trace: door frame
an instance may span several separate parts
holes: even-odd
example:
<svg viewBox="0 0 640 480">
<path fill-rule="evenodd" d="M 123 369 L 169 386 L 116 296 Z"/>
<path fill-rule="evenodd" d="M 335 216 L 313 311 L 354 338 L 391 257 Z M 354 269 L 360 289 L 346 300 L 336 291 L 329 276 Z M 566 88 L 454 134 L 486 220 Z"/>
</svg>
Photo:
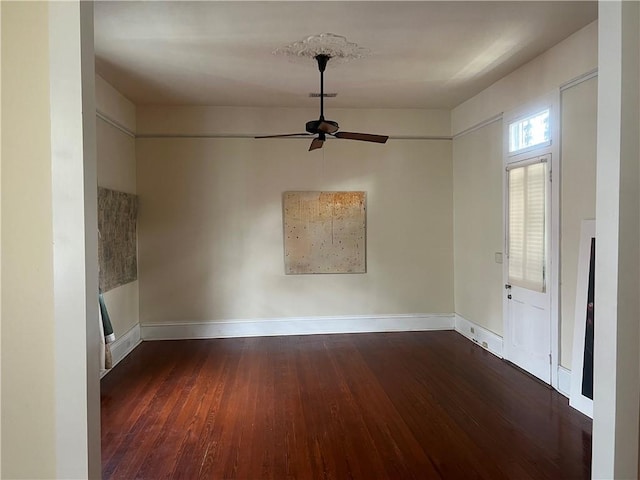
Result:
<svg viewBox="0 0 640 480">
<path fill-rule="evenodd" d="M 503 205 L 503 252 L 505 252 L 505 261 L 503 261 L 503 284 L 508 284 L 507 231 L 508 202 L 507 183 L 507 165 L 535 157 L 550 154 L 551 158 L 548 167 L 548 173 L 550 177 L 550 203 L 549 207 L 550 225 L 549 277 L 547 285 L 549 289 L 550 301 L 550 370 L 551 386 L 558 391 L 558 375 L 560 340 L 559 310 L 560 306 L 560 195 L 560 153 L 561 149 L 560 112 L 560 91 L 557 89 L 544 96 L 513 109 L 503 114 L 503 158 L 502 181 Z M 509 125 L 515 121 L 545 109 L 550 108 L 550 128 L 551 140 L 549 144 L 529 148 L 513 154 L 509 154 Z M 510 322 L 508 313 L 509 306 L 506 289 L 502 288 L 503 296 L 503 324 L 504 340 L 503 357 L 507 360 L 511 360 L 509 348 Z"/>
</svg>

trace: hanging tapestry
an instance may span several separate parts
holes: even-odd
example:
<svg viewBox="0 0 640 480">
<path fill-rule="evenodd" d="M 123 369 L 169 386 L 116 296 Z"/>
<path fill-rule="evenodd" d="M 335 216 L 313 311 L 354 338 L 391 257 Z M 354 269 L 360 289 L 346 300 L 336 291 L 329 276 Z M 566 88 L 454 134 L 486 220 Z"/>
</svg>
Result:
<svg viewBox="0 0 640 480">
<path fill-rule="evenodd" d="M 137 280 L 137 235 L 136 231 L 137 209 L 137 196 L 132 194 L 120 192 L 98 187 L 98 222 L 99 240 L 98 244 L 99 274 L 99 286 L 105 292 L 117 287 Z"/>
</svg>

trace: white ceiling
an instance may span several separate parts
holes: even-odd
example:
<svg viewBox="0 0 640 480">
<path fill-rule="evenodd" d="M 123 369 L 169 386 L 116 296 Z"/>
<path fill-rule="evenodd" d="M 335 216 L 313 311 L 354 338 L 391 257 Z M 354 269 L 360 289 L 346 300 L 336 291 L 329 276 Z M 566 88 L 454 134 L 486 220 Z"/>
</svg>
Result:
<svg viewBox="0 0 640 480">
<path fill-rule="evenodd" d="M 329 64 L 325 76 L 325 92 L 338 92 L 338 98 L 327 100 L 327 105 L 336 107 L 409 108 L 450 108 L 456 106 L 597 18 L 597 2 L 361 2 L 357 1 L 261 2 L 134 2 L 98 1 L 95 5 L 95 47 L 97 72 L 135 104 L 185 104 L 231 106 L 263 106 L 306 107 L 317 105 L 318 99 L 307 98 L 309 93 L 319 91 L 319 74 L 313 60 L 293 63 L 285 57 L 272 55 L 275 49 L 312 35 L 327 32 L 342 35 L 371 51 L 371 56 L 344 64 Z"/>
</svg>

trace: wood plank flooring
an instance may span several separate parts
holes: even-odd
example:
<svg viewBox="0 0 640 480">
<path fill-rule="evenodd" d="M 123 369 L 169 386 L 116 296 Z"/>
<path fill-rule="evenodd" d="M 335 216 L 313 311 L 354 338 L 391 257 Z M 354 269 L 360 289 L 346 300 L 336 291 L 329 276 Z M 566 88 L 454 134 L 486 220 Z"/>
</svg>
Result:
<svg viewBox="0 0 640 480">
<path fill-rule="evenodd" d="M 569 407 L 566 399 L 457 334 L 448 331 L 145 342 L 102 380 L 102 458 L 104 479 L 368 479 L 550 479 L 590 478 L 591 448 L 591 420 Z"/>
</svg>

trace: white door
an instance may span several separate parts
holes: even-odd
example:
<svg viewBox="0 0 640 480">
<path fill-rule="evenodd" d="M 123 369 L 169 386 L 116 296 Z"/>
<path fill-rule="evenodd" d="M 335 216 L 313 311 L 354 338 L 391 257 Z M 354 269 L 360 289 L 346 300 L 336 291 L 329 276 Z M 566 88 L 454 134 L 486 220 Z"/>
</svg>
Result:
<svg viewBox="0 0 640 480">
<path fill-rule="evenodd" d="M 506 171 L 506 235 L 505 295 L 507 319 L 505 341 L 505 358 L 547 383 L 551 384 L 551 307 L 550 282 L 548 282 L 550 241 L 550 177 L 551 153 L 508 164 Z"/>
</svg>

